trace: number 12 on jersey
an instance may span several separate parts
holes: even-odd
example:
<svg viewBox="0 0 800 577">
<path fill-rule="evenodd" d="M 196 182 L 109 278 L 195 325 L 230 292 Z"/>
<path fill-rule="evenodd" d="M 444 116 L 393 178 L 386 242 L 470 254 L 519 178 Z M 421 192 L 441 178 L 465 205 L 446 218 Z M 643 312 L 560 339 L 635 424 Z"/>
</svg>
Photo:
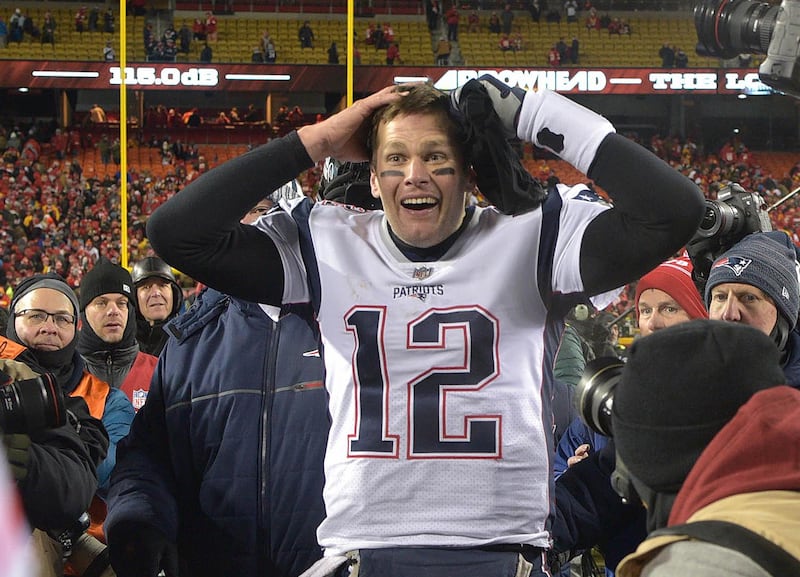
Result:
<svg viewBox="0 0 800 577">
<path fill-rule="evenodd" d="M 501 458 L 502 419 L 500 414 L 465 414 L 461 416 L 463 425 L 459 431 L 448 431 L 448 394 L 486 393 L 485 388 L 499 375 L 498 346 L 498 320 L 478 305 L 444 309 L 429 309 L 407 325 L 406 350 L 402 353 L 408 363 L 423 366 L 427 351 L 445 349 L 448 339 L 462 339 L 463 362 L 449 366 L 430 366 L 403 385 L 407 390 L 407 459 L 480 458 Z M 356 392 L 356 433 L 349 438 L 348 457 L 398 458 L 399 436 L 388 430 L 390 403 L 383 337 L 386 311 L 384 307 L 356 307 L 348 312 L 345 319 L 347 330 L 353 333 L 355 342 L 353 361 Z"/>
</svg>

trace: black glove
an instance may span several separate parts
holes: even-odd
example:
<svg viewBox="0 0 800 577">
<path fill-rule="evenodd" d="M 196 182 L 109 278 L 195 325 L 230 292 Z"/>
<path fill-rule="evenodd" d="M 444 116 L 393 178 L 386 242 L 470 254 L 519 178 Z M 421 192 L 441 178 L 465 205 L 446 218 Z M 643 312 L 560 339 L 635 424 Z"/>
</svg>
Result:
<svg viewBox="0 0 800 577">
<path fill-rule="evenodd" d="M 118 577 L 156 577 L 162 569 L 167 577 L 179 577 L 177 546 L 170 542 L 163 532 L 149 524 L 136 521 L 122 521 L 113 527 L 107 536 L 109 554 L 111 565 Z"/>
<path fill-rule="evenodd" d="M 26 434 L 3 434 L 3 442 L 6 448 L 7 458 L 12 470 L 13 476 L 16 481 L 22 481 L 28 476 L 29 451 L 31 444 L 31 438 Z"/>
<path fill-rule="evenodd" d="M 518 87 L 510 87 L 491 74 L 485 74 L 468 82 L 451 93 L 451 107 L 463 111 L 465 99 L 469 93 L 477 89 L 478 84 L 482 86 L 484 93 L 490 98 L 490 105 L 497 115 L 499 123 L 507 140 L 517 136 L 517 125 L 519 120 L 521 107 L 525 98 L 525 90 Z"/>
<path fill-rule="evenodd" d="M 539 207 L 547 194 L 543 186 L 524 167 L 517 153 L 510 144 L 509 139 L 515 137 L 515 128 L 524 93 L 521 89 L 512 89 L 493 78 L 488 79 L 483 76 L 478 79 L 472 79 L 451 95 L 451 109 L 464 130 L 471 163 L 475 171 L 479 190 L 487 200 L 505 214 L 521 214 Z M 498 87 L 506 87 L 502 92 Z"/>
</svg>

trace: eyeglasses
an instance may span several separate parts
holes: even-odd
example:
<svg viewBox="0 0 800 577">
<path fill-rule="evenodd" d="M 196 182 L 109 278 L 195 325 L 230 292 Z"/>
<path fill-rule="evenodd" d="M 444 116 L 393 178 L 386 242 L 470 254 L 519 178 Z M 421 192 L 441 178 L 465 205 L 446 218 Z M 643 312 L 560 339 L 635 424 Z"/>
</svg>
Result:
<svg viewBox="0 0 800 577">
<path fill-rule="evenodd" d="M 15 316 L 21 317 L 31 326 L 38 326 L 44 324 L 50 316 L 58 328 L 66 328 L 74 325 L 76 320 L 73 315 L 66 313 L 52 313 L 39 309 L 26 309 L 16 312 Z"/>
</svg>

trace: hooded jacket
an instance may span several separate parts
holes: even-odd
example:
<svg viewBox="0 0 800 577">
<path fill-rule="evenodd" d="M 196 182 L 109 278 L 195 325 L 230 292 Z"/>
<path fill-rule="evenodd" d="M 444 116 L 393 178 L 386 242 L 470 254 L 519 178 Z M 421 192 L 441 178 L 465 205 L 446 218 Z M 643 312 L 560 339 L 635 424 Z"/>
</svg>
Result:
<svg viewBox="0 0 800 577">
<path fill-rule="evenodd" d="M 276 323 L 256 304 L 232 298 L 207 288 L 190 309 L 167 325 L 171 336 L 160 356 L 146 405 L 140 410 L 128 437 L 121 443 L 111 488 L 106 532 L 113 539 L 115 526 L 129 520 L 144 523 L 162 531 L 178 548 L 178 552 L 194 577 L 232 575 L 298 576 L 322 555 L 314 533 L 324 514 L 322 498 L 324 450 L 327 441 L 328 415 L 315 325 L 305 310 L 286 310 Z"/>
<path fill-rule="evenodd" d="M 715 437 L 702 453 L 682 485 L 670 512 L 668 526 L 707 520 L 718 520 L 736 523 L 767 538 L 800 560 L 800 500 L 798 493 L 800 474 L 797 464 L 800 460 L 800 391 L 786 386 L 779 386 L 757 392 Z M 678 574 L 690 563 L 694 574 L 714 577 L 728 575 L 730 570 L 720 561 L 719 546 L 679 536 L 670 535 L 650 538 L 640 545 L 636 552 L 622 560 L 617 569 L 619 577 L 637 577 L 657 570 L 659 575 Z M 761 576 L 765 574 L 759 566 L 745 566 L 745 561 L 739 562 L 737 575 Z M 740 554 L 727 550 L 729 558 L 733 559 Z M 669 549 L 679 547 L 679 555 Z"/>
<path fill-rule="evenodd" d="M 65 397 L 65 407 L 68 412 L 68 422 L 62 426 L 30 432 L 31 444 L 27 477 L 18 484 L 26 516 L 30 525 L 43 530 L 60 529 L 72 525 L 87 508 L 97 488 L 97 468 L 106 456 L 108 445 L 108 437 L 100 420 L 91 416 L 85 401 L 78 397 Z M 4 337 L 0 337 L 0 358 L 17 360 L 40 374 L 46 371 L 36 365 L 36 361 L 28 349 Z"/>
<path fill-rule="evenodd" d="M 94 332 L 87 319 L 84 310 L 81 314 L 81 328 L 78 338 L 78 350 L 85 362 L 89 372 L 107 383 L 113 388 L 122 390 L 131 402 L 135 411 L 141 408 L 146 400 L 151 378 L 157 362 L 157 357 L 140 351 L 136 336 L 136 321 L 133 303 L 128 308 L 128 321 L 121 342 L 111 344 L 104 341 Z"/>
</svg>

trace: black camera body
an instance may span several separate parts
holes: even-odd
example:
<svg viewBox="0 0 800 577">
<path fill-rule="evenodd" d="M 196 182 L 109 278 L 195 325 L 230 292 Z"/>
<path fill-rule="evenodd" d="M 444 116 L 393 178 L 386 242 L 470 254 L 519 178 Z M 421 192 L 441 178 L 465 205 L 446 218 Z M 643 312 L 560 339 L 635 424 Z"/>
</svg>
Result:
<svg viewBox="0 0 800 577">
<path fill-rule="evenodd" d="M 54 376 L 48 373 L 21 380 L 14 380 L 0 370 L 0 431 L 7 433 L 30 433 L 63 425 L 67 422 L 64 395 Z"/>
<path fill-rule="evenodd" d="M 759 79 L 776 90 L 800 98 L 800 0 L 783 0 L 779 6 L 751 0 L 701 0 L 694 8 L 695 25 L 698 35 L 698 42 L 696 50 L 699 55 L 731 59 L 741 53 L 767 54 L 766 58 L 759 67 Z"/>
<path fill-rule="evenodd" d="M 72 572 L 83 577 L 115 577 L 115 573 L 110 565 L 110 559 L 107 546 L 92 535 L 87 531 L 91 523 L 91 519 L 88 513 L 84 512 L 72 526 L 62 531 L 48 531 L 48 535 L 61 545 L 62 562 L 69 562 Z"/>
<path fill-rule="evenodd" d="M 733 183 L 720 189 L 716 200 L 706 200 L 704 217 L 696 233 L 688 243 L 686 248 L 693 265 L 693 279 L 701 294 L 703 294 L 711 266 L 717 258 L 750 233 L 772 231 L 772 225 L 762 197 L 757 193 L 747 191 L 738 184 Z"/>
</svg>

